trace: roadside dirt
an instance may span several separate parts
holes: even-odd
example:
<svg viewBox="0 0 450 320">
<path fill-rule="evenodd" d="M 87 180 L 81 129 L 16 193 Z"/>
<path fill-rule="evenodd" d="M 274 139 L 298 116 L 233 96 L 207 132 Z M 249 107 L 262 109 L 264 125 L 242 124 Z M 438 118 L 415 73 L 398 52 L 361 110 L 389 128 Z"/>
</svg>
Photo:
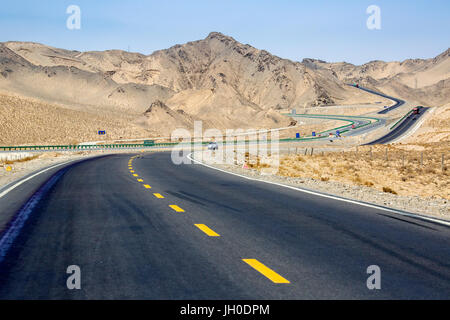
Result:
<svg viewBox="0 0 450 320">
<path fill-rule="evenodd" d="M 373 164 L 367 164 L 367 174 L 379 175 L 379 186 L 364 180 L 365 174 L 355 175 L 353 171 L 349 169 L 345 172 L 339 165 L 333 165 L 337 170 L 343 170 L 343 176 L 335 175 L 329 173 L 325 174 L 318 160 L 320 156 L 314 157 L 303 157 L 296 155 L 282 156 L 280 170 L 271 173 L 267 165 L 257 166 L 255 162 L 245 165 L 218 164 L 210 161 L 205 151 L 203 160 L 208 164 L 221 169 L 264 181 L 274 182 L 335 195 L 346 198 L 375 204 L 409 212 L 450 220 L 450 191 L 448 183 L 448 170 L 443 174 L 436 169 L 431 168 L 425 173 L 409 174 L 413 177 L 403 191 L 398 185 L 389 187 L 389 182 L 397 179 L 401 182 L 407 182 L 402 180 L 403 175 L 399 174 L 395 175 L 391 171 L 412 171 L 402 166 L 401 159 L 392 160 L 391 168 L 383 167 L 381 163 L 379 169 Z M 353 166 L 350 160 L 340 160 L 341 165 Z M 442 178 L 438 180 L 430 176 L 442 174 Z M 331 157 L 339 158 L 342 153 L 335 153 Z M 394 168 L 394 161 L 399 162 L 398 168 Z M 326 161 L 333 162 L 329 157 Z M 298 160 L 299 156 L 303 160 Z"/>
</svg>

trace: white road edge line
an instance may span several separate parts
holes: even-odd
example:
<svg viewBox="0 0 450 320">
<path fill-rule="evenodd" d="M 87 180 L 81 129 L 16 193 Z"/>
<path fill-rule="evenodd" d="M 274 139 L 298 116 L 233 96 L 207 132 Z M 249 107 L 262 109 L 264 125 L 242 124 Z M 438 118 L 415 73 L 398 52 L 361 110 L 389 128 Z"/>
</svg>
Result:
<svg viewBox="0 0 450 320">
<path fill-rule="evenodd" d="M 275 182 L 268 181 L 252 178 L 239 174 L 214 167 L 192 158 L 193 153 L 187 154 L 187 158 L 194 162 L 209 168 L 240 177 L 249 180 L 267 183 L 287 188 L 294 190 L 336 200 L 350 203 L 372 208 L 389 212 L 419 219 L 424 220 L 430 221 L 447 226 L 450 226 L 450 221 L 446 221 L 412 213 L 405 212 L 398 210 L 386 208 L 373 204 L 366 203 L 355 200 L 348 199 L 309 190 L 291 186 Z"/>
<path fill-rule="evenodd" d="M 0 194 L 0 198 L 4 197 L 7 194 L 11 191 L 24 183 L 41 174 L 54 168 L 68 163 L 77 160 L 70 160 L 65 162 L 54 165 L 45 169 L 41 170 L 34 174 L 24 179 L 20 180 L 16 183 L 2 192 Z"/>
</svg>

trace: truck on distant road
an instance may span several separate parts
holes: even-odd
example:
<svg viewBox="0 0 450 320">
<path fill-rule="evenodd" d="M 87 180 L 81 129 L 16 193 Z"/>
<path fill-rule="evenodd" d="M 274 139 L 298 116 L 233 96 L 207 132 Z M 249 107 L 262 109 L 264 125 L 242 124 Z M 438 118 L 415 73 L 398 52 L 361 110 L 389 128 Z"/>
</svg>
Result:
<svg viewBox="0 0 450 320">
<path fill-rule="evenodd" d="M 415 107 L 413 110 L 413 114 L 420 114 L 420 109 L 423 107 L 421 106 L 417 106 L 419 107 Z"/>
</svg>

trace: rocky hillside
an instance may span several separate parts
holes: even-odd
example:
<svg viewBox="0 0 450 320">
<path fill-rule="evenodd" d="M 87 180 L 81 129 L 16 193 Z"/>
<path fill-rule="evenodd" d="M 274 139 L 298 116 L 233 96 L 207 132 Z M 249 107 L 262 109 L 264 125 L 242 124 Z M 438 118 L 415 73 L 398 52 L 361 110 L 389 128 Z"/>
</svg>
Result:
<svg viewBox="0 0 450 320">
<path fill-rule="evenodd" d="M 392 95 L 401 97 L 407 100 L 415 101 L 422 104 L 433 106 L 440 106 L 446 104 L 450 99 L 450 49 L 447 50 L 434 58 L 428 59 L 410 59 L 400 62 L 395 62 L 373 61 L 360 66 L 356 66 L 345 62 L 339 63 L 328 63 L 324 61 L 309 59 L 305 59 L 303 62 L 312 68 L 326 72 L 344 82 L 351 83 L 356 82 Z"/>
<path fill-rule="evenodd" d="M 152 132 L 156 129 L 162 135 L 166 135 L 177 127 L 189 127 L 194 120 L 202 120 L 209 126 L 219 128 L 269 128 L 290 126 L 290 120 L 280 114 L 280 110 L 317 106 L 381 102 L 388 103 L 378 97 L 345 85 L 350 81 L 360 81 L 386 92 L 421 101 L 428 101 L 430 93 L 437 100 L 446 100 L 448 87 L 448 52 L 432 60 L 410 60 L 400 63 L 372 62 L 362 66 L 340 63 L 333 64 L 307 58 L 302 62 L 295 62 L 275 56 L 246 44 L 242 44 L 230 37 L 213 31 L 204 39 L 179 45 L 147 55 L 116 50 L 97 52 L 80 52 L 54 48 L 37 43 L 21 42 L 0 43 L 0 90 L 4 93 L 34 98 L 85 112 L 113 114 L 118 117 L 126 116 L 127 120 Z M 412 75 L 418 77 L 421 87 L 410 91 Z"/>
</svg>

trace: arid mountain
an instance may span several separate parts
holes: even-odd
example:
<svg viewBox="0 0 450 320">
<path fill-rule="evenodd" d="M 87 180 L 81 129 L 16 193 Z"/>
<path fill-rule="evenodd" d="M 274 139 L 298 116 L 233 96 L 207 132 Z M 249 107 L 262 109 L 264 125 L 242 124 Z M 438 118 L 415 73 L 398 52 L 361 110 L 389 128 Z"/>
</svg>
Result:
<svg viewBox="0 0 450 320">
<path fill-rule="evenodd" d="M 166 135 L 176 127 L 183 127 L 195 120 L 203 120 L 210 126 L 221 128 L 264 128 L 283 127 L 292 124 L 289 119 L 279 114 L 280 109 L 333 104 L 379 102 L 376 97 L 347 86 L 338 79 L 308 68 L 304 64 L 276 57 L 265 51 L 241 44 L 230 37 L 217 33 L 211 33 L 206 39 L 175 46 L 146 55 L 115 50 L 100 52 L 82 52 L 59 49 L 35 43 L 9 42 L 0 45 L 0 91 L 22 96 L 41 99 L 47 102 L 61 104 L 83 111 L 124 113 L 135 116 L 135 123 L 150 129 L 161 128 L 161 135 Z M 151 112 L 144 113 L 152 103 L 159 100 L 172 111 L 170 119 L 164 119 Z"/>
<path fill-rule="evenodd" d="M 19 53 L 32 52 L 31 48 L 26 50 L 17 43 L 13 43 L 17 53 L 4 44 L 0 44 L 0 90 L 34 98 L 38 98 L 45 101 L 61 103 L 76 106 L 91 107 L 116 109 L 122 111 L 143 112 L 149 100 L 160 99 L 166 99 L 175 93 L 169 88 L 157 85 L 145 85 L 137 83 L 116 83 L 107 73 L 99 72 L 93 72 L 70 65 L 57 64 L 60 60 L 53 65 L 36 65 L 37 61 L 33 59 L 27 60 L 27 54 L 22 57 Z M 51 50 L 41 45 L 26 43 L 24 47 Z M 48 57 L 42 53 L 42 57 Z M 37 53 L 33 51 L 34 57 Z M 65 62 L 70 61 L 66 58 Z"/>
<path fill-rule="evenodd" d="M 275 56 L 217 32 L 213 32 L 204 39 L 179 45 L 147 55 L 116 50 L 97 52 L 82 52 L 59 49 L 35 43 L 23 42 L 0 43 L 0 92 L 39 100 L 79 111 L 116 117 L 139 126 L 148 132 L 166 136 L 177 127 L 190 128 L 195 120 L 205 120 L 205 127 L 228 128 L 264 128 L 285 127 L 291 125 L 290 119 L 280 114 L 280 110 L 302 107 L 381 102 L 387 105 L 388 101 L 346 85 L 350 81 L 358 80 L 391 94 L 404 91 L 407 96 L 419 101 L 428 101 L 430 93 L 436 100 L 446 100 L 448 88 L 448 52 L 430 60 L 411 60 L 401 63 L 372 62 L 362 66 L 340 63 L 332 64 L 307 58 L 302 62 L 295 62 Z M 421 87 L 412 93 L 409 85 L 414 74 L 418 76 Z"/>
<path fill-rule="evenodd" d="M 341 81 L 349 83 L 356 82 L 392 95 L 401 97 L 408 100 L 427 105 L 434 106 L 440 106 L 450 102 L 450 49 L 447 50 L 433 59 L 409 59 L 402 62 L 393 62 L 373 61 L 360 66 L 356 66 L 345 62 L 339 63 L 328 63 L 320 60 L 306 59 L 303 62 L 311 68 L 324 72 L 326 70 L 331 75 L 337 76 Z"/>
</svg>

